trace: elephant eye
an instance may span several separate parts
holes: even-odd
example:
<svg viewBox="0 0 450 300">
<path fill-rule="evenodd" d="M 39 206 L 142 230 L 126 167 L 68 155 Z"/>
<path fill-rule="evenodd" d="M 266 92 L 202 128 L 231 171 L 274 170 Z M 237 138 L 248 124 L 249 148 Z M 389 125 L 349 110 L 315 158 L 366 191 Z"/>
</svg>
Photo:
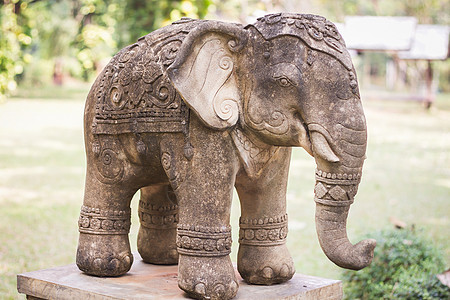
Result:
<svg viewBox="0 0 450 300">
<path fill-rule="evenodd" d="M 284 76 L 280 76 L 280 77 L 275 78 L 278 84 L 283 87 L 286 87 L 294 85 L 288 78 Z"/>
</svg>

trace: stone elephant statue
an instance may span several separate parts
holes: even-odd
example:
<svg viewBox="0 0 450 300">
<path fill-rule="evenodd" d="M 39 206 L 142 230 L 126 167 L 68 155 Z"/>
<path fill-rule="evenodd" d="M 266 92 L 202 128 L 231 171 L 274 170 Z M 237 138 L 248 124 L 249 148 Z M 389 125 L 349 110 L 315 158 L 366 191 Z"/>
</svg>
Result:
<svg viewBox="0 0 450 300">
<path fill-rule="evenodd" d="M 293 261 L 285 244 L 287 234 L 286 191 L 291 147 L 300 146 L 313 156 L 317 164 L 315 192 L 317 231 L 321 247 L 330 260 L 341 267 L 358 270 L 370 264 L 376 242 L 367 239 L 352 246 L 346 233 L 346 217 L 359 185 L 366 148 L 366 124 L 353 65 L 344 43 L 334 24 L 319 16 L 296 14 L 272 14 L 261 18 L 254 24 L 245 26 L 217 21 L 184 19 L 148 34 L 115 55 L 96 80 L 87 97 L 84 120 L 87 169 L 84 201 L 79 220 L 80 233 L 76 261 L 80 271 L 97 276 L 118 276 L 128 272 L 133 261 L 128 238 L 130 223 L 130 202 L 134 194 L 140 189 L 138 251 L 145 262 L 156 264 L 179 264 L 178 285 L 192 297 L 202 299 L 229 299 L 237 295 L 238 285 L 229 256 L 231 243 L 230 210 L 233 188 L 237 190 L 241 205 L 238 262 L 238 271 L 246 282 L 253 284 L 274 284 L 289 280 L 295 272 Z"/>
</svg>

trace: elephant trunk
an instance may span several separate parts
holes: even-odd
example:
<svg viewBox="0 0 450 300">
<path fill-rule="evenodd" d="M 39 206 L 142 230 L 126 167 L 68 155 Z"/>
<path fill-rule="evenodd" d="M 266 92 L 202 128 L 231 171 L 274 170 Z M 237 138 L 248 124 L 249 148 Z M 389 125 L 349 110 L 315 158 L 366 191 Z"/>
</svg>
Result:
<svg viewBox="0 0 450 300">
<path fill-rule="evenodd" d="M 327 257 L 338 266 L 354 270 L 359 270 L 371 264 L 376 241 L 372 239 L 361 241 L 355 245 L 351 244 L 347 236 L 346 227 L 347 216 L 360 182 L 362 166 L 365 157 L 366 139 L 366 130 L 352 130 L 352 140 L 340 138 L 340 143 L 336 143 L 331 134 L 326 136 L 322 128 L 311 126 L 311 136 L 314 154 L 318 168 L 316 172 L 315 198 L 316 206 L 316 228 L 320 244 Z M 346 136 L 343 132 L 337 133 L 333 132 L 333 135 Z"/>
<path fill-rule="evenodd" d="M 373 258 L 373 252 L 376 245 L 376 241 L 372 239 L 364 240 L 355 245 L 351 244 L 347 236 L 346 224 L 349 207 L 353 200 L 343 200 L 325 199 L 317 197 L 317 193 L 323 193 L 324 191 L 316 192 L 315 202 L 316 200 L 316 228 L 320 245 L 327 257 L 338 266 L 348 269 L 357 270 L 364 268 L 370 264 Z M 333 184 L 334 187 L 328 190 L 339 199 L 339 193 L 343 193 L 345 189 Z M 316 191 L 330 185 L 325 182 L 321 179 L 317 179 Z"/>
</svg>

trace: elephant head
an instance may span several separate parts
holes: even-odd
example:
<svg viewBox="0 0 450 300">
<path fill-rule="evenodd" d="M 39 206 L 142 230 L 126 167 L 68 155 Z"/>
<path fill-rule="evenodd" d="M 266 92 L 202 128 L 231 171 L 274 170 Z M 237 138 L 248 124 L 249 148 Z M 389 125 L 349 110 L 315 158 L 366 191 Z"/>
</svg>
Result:
<svg viewBox="0 0 450 300">
<path fill-rule="evenodd" d="M 254 24 L 243 27 L 237 24 L 229 24 L 213 21 L 203 23 L 188 34 L 174 63 L 167 70 L 170 79 L 187 104 L 207 126 L 220 130 L 232 130 L 239 126 L 242 131 L 268 144 L 278 146 L 301 146 L 314 157 L 317 165 L 315 190 L 316 212 L 316 227 L 321 247 L 330 260 L 341 267 L 358 270 L 370 264 L 376 242 L 372 240 L 365 240 L 353 245 L 349 242 L 346 231 L 346 221 L 348 212 L 357 190 L 365 157 L 367 135 L 365 118 L 360 99 L 354 68 L 344 43 L 334 24 L 319 16 L 290 14 L 278 14 L 262 17 Z"/>
</svg>

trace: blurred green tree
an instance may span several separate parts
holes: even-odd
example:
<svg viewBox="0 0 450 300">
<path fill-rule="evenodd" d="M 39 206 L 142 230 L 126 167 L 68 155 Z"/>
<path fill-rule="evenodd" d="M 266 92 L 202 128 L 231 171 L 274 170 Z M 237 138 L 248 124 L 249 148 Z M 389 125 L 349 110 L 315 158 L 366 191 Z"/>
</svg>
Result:
<svg viewBox="0 0 450 300">
<path fill-rule="evenodd" d="M 31 57 L 23 52 L 27 48 L 32 44 L 32 28 L 29 16 L 28 3 L 16 0 L 4 0 L 0 5 L 0 27 L 1 31 L 0 46 L 0 100 L 16 88 L 16 83 L 15 78 L 17 74 L 22 74 L 25 64 L 30 61 Z"/>
<path fill-rule="evenodd" d="M 34 0 L 3 0 L 0 4 L 0 25 L 2 32 L 0 39 L 0 94 L 5 95 L 9 91 L 15 89 L 17 81 L 22 79 L 31 85 L 44 84 L 53 79 L 53 83 L 60 84 L 64 83 L 64 74 L 88 80 L 101 70 L 103 60 L 108 58 L 124 46 L 134 42 L 141 36 L 182 17 L 203 18 L 207 13 L 212 0 L 145 0 L 48 0 L 44 1 Z"/>
<path fill-rule="evenodd" d="M 118 9 L 120 1 L 116 0 L 111 1 L 97 0 L 72 0 L 73 5 L 72 10 L 73 17 L 78 25 L 78 32 L 72 45 L 77 49 L 76 56 L 82 68 L 82 77 L 87 80 L 91 75 L 95 75 L 96 72 L 100 71 L 101 67 L 100 63 L 102 59 L 109 58 L 117 49 L 117 44 L 114 38 L 114 34 L 116 30 L 117 20 L 122 16 Z"/>
<path fill-rule="evenodd" d="M 157 29 L 183 17 L 198 18 L 204 18 L 208 11 L 208 8 L 212 2 L 211 0 L 151 0 L 147 1 L 137 0 L 126 0 L 123 7 L 123 11 L 118 28 L 118 44 L 120 48 L 134 42 L 140 37 L 145 35 L 152 31 Z"/>
<path fill-rule="evenodd" d="M 127 1 L 115 0 L 108 1 L 100 0 L 71 0 L 75 3 L 73 11 L 75 20 L 80 24 L 79 31 L 74 44 L 79 51 L 77 56 L 83 68 L 83 78 L 88 80 L 88 77 L 101 69 L 100 61 L 104 58 L 109 57 L 119 49 L 127 45 L 135 42 L 140 37 L 183 17 L 202 18 L 206 15 L 211 0 L 151 0 L 147 1 L 137 0 L 125 0 Z"/>
<path fill-rule="evenodd" d="M 399 1 L 381 0 L 267 0 L 261 1 L 251 0 L 115 0 L 1 0 L 0 4 L 0 26 L 2 34 L 0 36 L 0 96 L 14 89 L 19 79 L 32 84 L 46 84 L 46 78 L 60 84 L 64 82 L 64 74 L 69 74 L 73 77 L 89 80 L 102 68 L 102 62 L 126 45 L 134 42 L 141 36 L 182 17 L 201 18 L 205 17 L 226 19 L 232 21 L 248 22 L 248 15 L 259 15 L 265 12 L 285 11 L 311 12 L 325 15 L 331 21 L 342 21 L 346 15 L 415 15 L 421 23 L 449 24 L 450 1 L 446 0 L 403 0 Z"/>
<path fill-rule="evenodd" d="M 38 34 L 32 54 L 35 59 L 27 69 L 26 77 L 31 85 L 46 84 L 45 79 L 51 79 L 44 77 L 52 76 L 54 83 L 59 85 L 63 83 L 64 79 L 63 75 L 64 63 L 70 61 L 74 54 L 72 45 L 77 33 L 77 23 L 75 19 L 71 17 L 72 2 L 68 1 L 40 1 L 33 3 L 34 18 L 35 26 Z M 48 76 L 38 76 L 39 73 L 47 75 Z"/>
</svg>

